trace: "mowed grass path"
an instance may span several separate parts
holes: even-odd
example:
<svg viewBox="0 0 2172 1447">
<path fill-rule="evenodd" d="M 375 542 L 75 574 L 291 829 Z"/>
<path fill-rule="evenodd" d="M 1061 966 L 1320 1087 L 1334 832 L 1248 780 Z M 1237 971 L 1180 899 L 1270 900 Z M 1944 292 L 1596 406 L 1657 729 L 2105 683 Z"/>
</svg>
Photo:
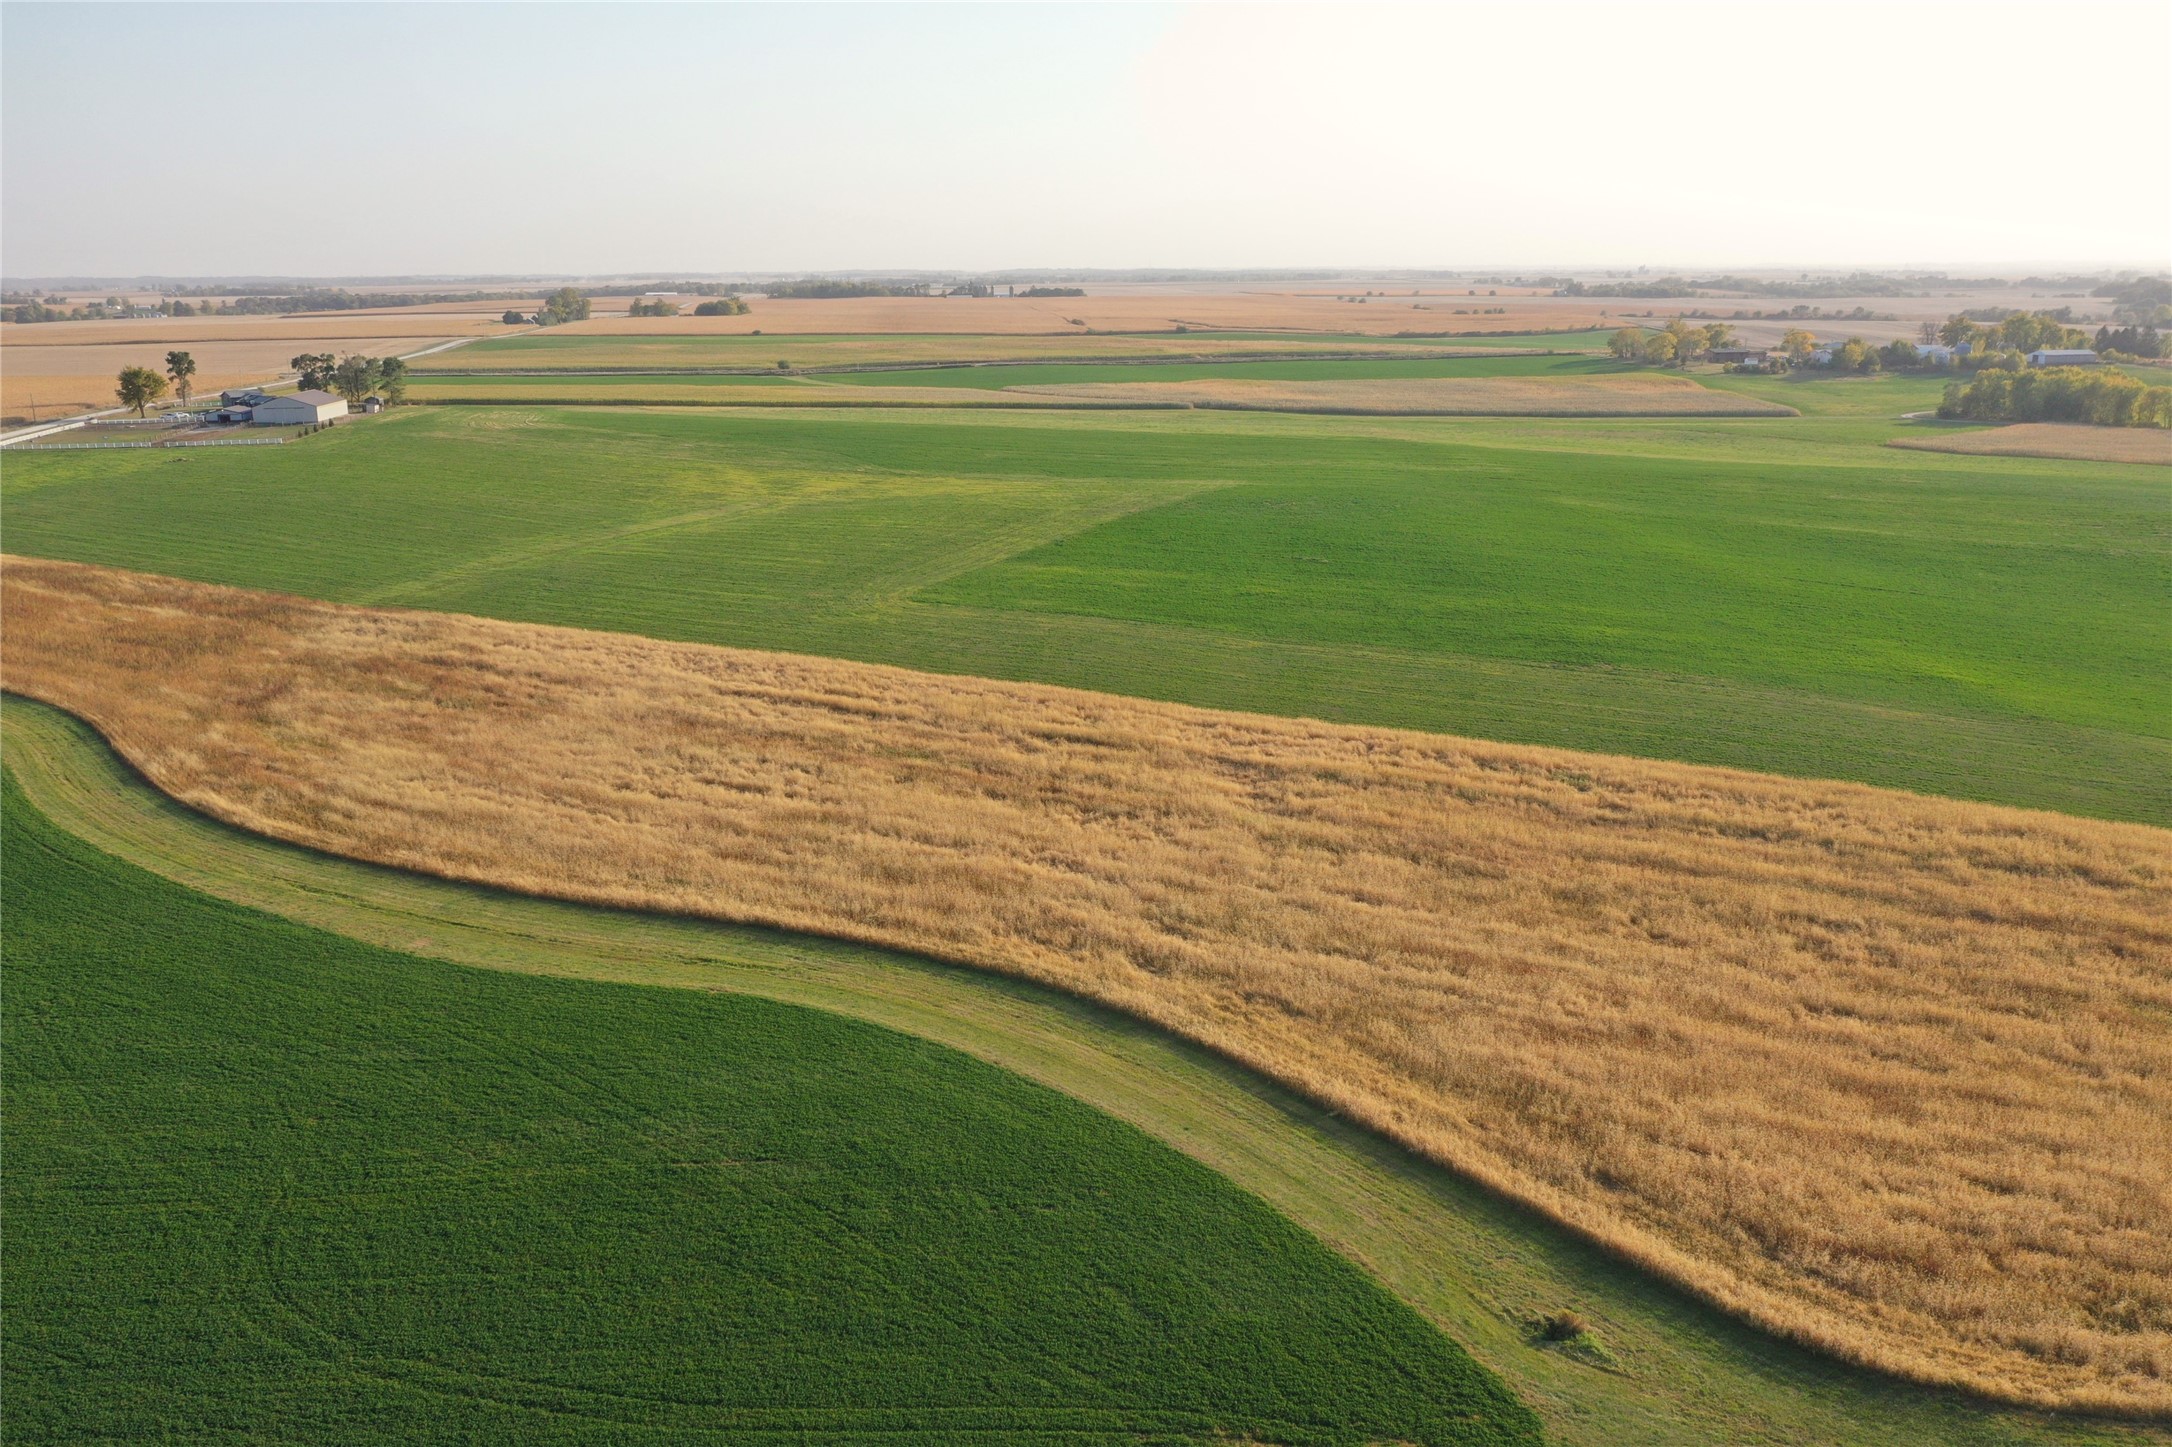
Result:
<svg viewBox="0 0 2172 1447">
<path fill-rule="evenodd" d="M 39 811 L 95 847 L 193 889 L 361 940 L 490 969 L 748 994 L 843 1013 L 942 1043 L 1065 1092 L 1142 1129 L 1253 1192 L 1365 1268 L 1504 1377 L 1564 1447 L 1796 1447 L 1809 1442 L 1889 1447 L 2017 1447 L 2021 1444 L 2133 1444 L 2164 1440 L 2145 1426 L 2008 1411 L 1864 1372 L 1770 1339 L 1247 1072 L 1137 1022 L 1020 981 L 820 939 L 510 896 L 294 849 L 214 823 L 151 789 L 79 722 L 12 697 L 5 702 L 10 767 Z M 1570 1306 L 1594 1322 L 1599 1348 L 1547 1344 L 1537 1321 Z"/>
<path fill-rule="evenodd" d="M 2159 469 L 1896 451 L 1889 407 L 1926 389 L 1903 378 L 1891 386 L 1787 389 L 1832 415 L 1728 421 L 1570 422 L 1113 414 L 698 413 L 617 409 L 421 409 L 278 448 L 8 457 L 4 516 L 10 549 L 354 601 L 403 604 L 1045 681 L 1208 704 L 1833 777 L 2107 816 L 2172 823 L 2172 628 L 2166 483 Z"/>
<path fill-rule="evenodd" d="M 1199 1164 L 1063 1096 L 941 1047 L 835 1015 L 752 998 L 473 970 L 364 945 L 194 893 L 88 847 L 28 807 L 10 774 L 5 787 L 7 1221 L 5 1388 L 10 1442 L 208 1439 L 327 1442 L 749 1441 L 939 1443 L 968 1438 L 1032 1442 L 1537 1443 L 1538 1422 L 1494 1377 L 1344 1259 Z"/>
</svg>

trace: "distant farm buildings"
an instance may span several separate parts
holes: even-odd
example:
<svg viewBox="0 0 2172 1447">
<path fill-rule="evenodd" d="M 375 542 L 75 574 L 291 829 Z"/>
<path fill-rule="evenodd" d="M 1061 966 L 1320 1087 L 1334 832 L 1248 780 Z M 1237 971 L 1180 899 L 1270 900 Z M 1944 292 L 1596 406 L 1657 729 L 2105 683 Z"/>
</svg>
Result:
<svg viewBox="0 0 2172 1447">
<path fill-rule="evenodd" d="M 331 393 L 319 390 L 306 390 L 291 394 L 269 397 L 252 405 L 249 420 L 253 425 L 271 426 L 276 425 L 321 424 L 346 415 L 349 409 L 345 400 Z"/>
<path fill-rule="evenodd" d="M 1724 364 L 1763 364 L 1769 357 L 1769 349 L 1744 347 L 1727 347 L 1712 349 L 1708 355 L 1712 361 Z"/>
<path fill-rule="evenodd" d="M 2094 366 L 2101 360 L 2095 351 L 2087 349 L 2039 349 L 2028 354 L 2028 365 L 2040 367 Z"/>
</svg>

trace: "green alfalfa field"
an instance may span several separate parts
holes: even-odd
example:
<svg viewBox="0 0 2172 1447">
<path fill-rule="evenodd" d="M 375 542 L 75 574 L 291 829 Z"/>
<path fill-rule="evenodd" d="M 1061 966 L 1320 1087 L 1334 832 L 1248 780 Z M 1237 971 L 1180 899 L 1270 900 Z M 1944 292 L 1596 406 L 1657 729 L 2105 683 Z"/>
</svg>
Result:
<svg viewBox="0 0 2172 1447">
<path fill-rule="evenodd" d="M 1712 384 L 1784 401 L 1803 416 L 1696 420 L 1406 419 L 1137 412 L 1014 414 L 813 409 L 411 408 L 278 448 L 12 455 L 1 483 L 9 549 L 366 603 L 401 604 L 1049 682 L 1204 704 L 1828 777 L 2109 817 L 2172 823 L 2172 621 L 2165 610 L 2172 523 L 2162 468 L 1893 450 L 1899 413 L 1936 402 L 1935 378 L 1792 383 L 1716 377 Z"/>
</svg>

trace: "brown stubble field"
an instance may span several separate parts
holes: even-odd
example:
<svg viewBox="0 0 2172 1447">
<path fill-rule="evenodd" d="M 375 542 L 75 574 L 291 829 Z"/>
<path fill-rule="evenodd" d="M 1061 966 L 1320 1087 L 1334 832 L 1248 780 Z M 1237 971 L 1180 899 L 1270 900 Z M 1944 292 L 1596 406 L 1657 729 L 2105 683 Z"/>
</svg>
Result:
<svg viewBox="0 0 2172 1447">
<path fill-rule="evenodd" d="M 2172 1412 L 2172 834 L 2158 830 L 1771 776 L 1196 709 L 1057 689 L 440 615 L 364 610 L 19 557 L 5 563 L 5 686 L 81 714 L 166 791 L 228 822 L 338 854 L 542 895 L 766 924 L 905 948 L 1059 985 L 1197 1039 L 1527 1203 L 1748 1318 L 1866 1364 L 2019 1402 L 2135 1413 Z"/>
<path fill-rule="evenodd" d="M 1893 439 L 1888 445 L 1905 449 L 1991 456 L 2016 456 L 2172 466 L 2172 433 L 2161 429 L 2100 427 L 2081 424 L 2021 423 L 2001 427 L 1930 433 Z"/>
<path fill-rule="evenodd" d="M 356 352 L 379 356 L 407 353 L 460 337 L 499 335 L 513 331 L 490 314 L 403 311 L 359 313 L 327 312 L 298 317 L 204 317 L 21 324 L 0 323 L 0 412 L 7 419 L 51 418 L 115 405 L 116 374 L 126 366 L 142 366 L 164 374 L 167 351 L 189 350 L 199 366 L 193 385 L 200 395 L 222 388 L 264 382 L 285 372 L 292 357 L 303 352 Z"/>
<path fill-rule="evenodd" d="M 1338 302 L 1334 297 L 1269 291 L 1233 292 L 1106 291 L 1073 298 L 870 297 L 823 300 L 752 297 L 747 315 L 627 319 L 624 315 L 601 316 L 563 329 L 570 332 L 704 335 L 906 333 L 1011 334 L 1083 334 L 1088 331 L 1165 332 L 1182 325 L 1195 330 L 1292 330 L 1362 335 L 1507 333 L 1584 329 L 1602 325 L 1601 310 L 1620 303 L 1563 298 L 1409 297 L 1375 297 L 1366 303 Z M 1488 315 L 1482 309 L 1498 306 L 1506 311 Z"/>
</svg>

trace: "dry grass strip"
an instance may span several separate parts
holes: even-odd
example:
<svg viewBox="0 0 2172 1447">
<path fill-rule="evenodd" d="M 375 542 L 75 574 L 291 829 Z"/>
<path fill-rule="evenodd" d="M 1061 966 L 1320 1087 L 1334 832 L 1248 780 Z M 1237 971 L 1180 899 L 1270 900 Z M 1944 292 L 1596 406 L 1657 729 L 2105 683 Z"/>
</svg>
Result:
<svg viewBox="0 0 2172 1447">
<path fill-rule="evenodd" d="M 1185 405 L 1204 408 L 1400 415 L 1662 416 L 1796 416 L 1787 406 L 1709 389 L 1683 377 L 1633 373 L 1569 378 L 1487 377 L 1288 381 L 1252 379 L 1205 379 L 1183 382 L 1128 382 L 1037 385 L 1005 390 L 1086 400 Z"/>
<path fill-rule="evenodd" d="M 235 825 L 362 859 L 570 899 L 752 921 L 896 946 L 1029 976 L 1105 1001 L 1207 1043 L 1545 1211 L 1734 1311 L 1861 1362 L 2018 1401 L 2135 1413 L 2172 1410 L 2172 832 L 1746 773 L 1186 708 L 1072 691 L 441 615 L 363 610 L 74 565 L 15 559 L 4 565 L 5 685 L 83 715 L 163 789 Z"/>
<path fill-rule="evenodd" d="M 1994 428 L 1896 438 L 1887 445 L 1898 448 L 1977 455 L 2006 455 L 2078 460 L 2172 465 L 2172 430 L 2102 427 L 2077 424 L 2023 423 Z"/>
</svg>

